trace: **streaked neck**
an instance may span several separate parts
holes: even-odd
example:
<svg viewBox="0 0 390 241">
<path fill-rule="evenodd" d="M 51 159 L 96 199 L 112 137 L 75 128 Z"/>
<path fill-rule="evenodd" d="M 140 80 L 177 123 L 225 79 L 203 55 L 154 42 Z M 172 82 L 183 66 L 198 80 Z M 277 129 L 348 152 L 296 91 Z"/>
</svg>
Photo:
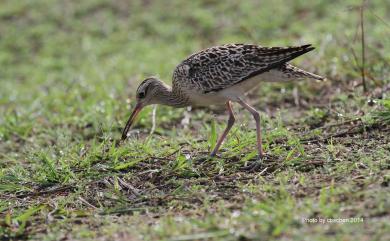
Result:
<svg viewBox="0 0 390 241">
<path fill-rule="evenodd" d="M 163 83 L 161 83 L 156 90 L 155 98 L 157 103 L 155 104 L 160 104 L 175 107 L 185 107 L 190 105 L 189 102 L 187 95 L 186 95 L 182 92 L 174 89 L 174 90 L 169 86 Z"/>
</svg>

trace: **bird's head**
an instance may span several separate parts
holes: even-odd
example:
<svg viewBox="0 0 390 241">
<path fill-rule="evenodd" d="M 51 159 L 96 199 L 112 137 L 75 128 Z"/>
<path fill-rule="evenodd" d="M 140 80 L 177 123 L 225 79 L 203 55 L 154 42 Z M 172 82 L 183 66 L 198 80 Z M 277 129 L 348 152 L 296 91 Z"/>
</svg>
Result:
<svg viewBox="0 0 390 241">
<path fill-rule="evenodd" d="M 127 134 L 136 117 L 143 108 L 148 105 L 155 104 L 159 104 L 160 95 L 163 89 L 170 88 L 160 80 L 154 77 L 150 77 L 141 82 L 141 83 L 137 89 L 136 94 L 136 105 L 126 124 L 126 125 L 122 133 L 122 140 L 127 139 Z"/>
</svg>

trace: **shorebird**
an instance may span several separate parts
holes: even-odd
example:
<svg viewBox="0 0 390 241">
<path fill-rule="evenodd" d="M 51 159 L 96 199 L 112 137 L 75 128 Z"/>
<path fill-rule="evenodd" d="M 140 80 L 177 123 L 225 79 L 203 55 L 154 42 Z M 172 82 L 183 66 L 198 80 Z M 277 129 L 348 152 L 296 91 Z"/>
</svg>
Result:
<svg viewBox="0 0 390 241">
<path fill-rule="evenodd" d="M 227 126 L 217 142 L 210 155 L 215 156 L 225 138 L 235 122 L 235 117 L 232 108 L 232 102 L 236 102 L 252 114 L 256 124 L 258 156 L 261 160 L 264 155 L 262 143 L 260 120 L 260 115 L 257 110 L 244 101 L 245 94 L 261 83 L 267 81 L 273 82 L 309 78 L 320 80 L 325 80 L 320 76 L 300 69 L 287 62 L 314 49 L 311 45 L 307 45 L 288 47 L 265 47 L 248 44 L 226 44 L 219 46 L 211 47 L 191 55 L 177 66 L 173 73 L 172 87 L 154 77 L 146 78 L 138 87 L 136 93 L 136 105 L 126 124 L 122 134 L 122 140 L 126 139 L 129 130 L 137 115 L 143 107 L 153 104 L 160 104 L 175 107 L 220 105 L 226 105 L 229 115 Z"/>
</svg>

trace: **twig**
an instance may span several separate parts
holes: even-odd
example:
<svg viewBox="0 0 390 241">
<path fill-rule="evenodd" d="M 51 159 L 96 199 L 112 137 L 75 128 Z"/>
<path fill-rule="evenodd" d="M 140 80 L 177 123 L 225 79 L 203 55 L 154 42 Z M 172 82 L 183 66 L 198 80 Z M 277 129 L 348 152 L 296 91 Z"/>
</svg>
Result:
<svg viewBox="0 0 390 241">
<path fill-rule="evenodd" d="M 178 144 L 179 146 L 190 145 L 193 143 L 191 142 L 196 143 L 199 143 L 208 141 L 205 139 L 200 139 L 196 140 L 192 141 L 192 142 L 187 141 L 181 142 Z"/>
<path fill-rule="evenodd" d="M 222 237 L 227 236 L 230 234 L 228 230 L 218 230 L 218 231 L 202 233 L 197 233 L 185 235 L 175 236 L 177 237 L 171 237 L 170 240 L 177 241 L 181 241 L 200 240 L 207 240 L 219 237 L 219 238 Z"/>
<path fill-rule="evenodd" d="M 359 116 L 358 118 L 350 119 L 340 122 L 335 123 L 331 123 L 326 125 L 315 128 L 313 128 L 307 131 L 302 132 L 301 135 L 305 135 L 310 133 L 314 131 L 315 130 L 320 130 L 327 129 L 329 128 L 342 126 L 348 124 L 353 124 L 355 122 L 362 122 L 362 120 Z"/>
<path fill-rule="evenodd" d="M 362 133 L 364 130 L 364 128 L 359 128 L 351 132 L 351 129 L 350 129 L 346 131 L 339 132 L 337 133 L 331 134 L 322 138 L 314 139 L 310 139 L 312 138 L 300 140 L 300 143 L 303 144 L 316 143 L 320 142 L 324 142 L 328 140 L 333 138 L 340 137 L 348 135 L 357 134 Z"/>
<path fill-rule="evenodd" d="M 99 215 L 103 215 L 120 214 L 124 214 L 136 212 L 138 211 L 139 212 L 143 211 L 145 212 L 149 210 L 151 208 L 124 208 L 126 209 L 109 210 L 104 211 L 100 212 L 99 211 Z"/>
<path fill-rule="evenodd" d="M 97 209 L 97 207 L 95 207 L 95 206 L 91 204 L 83 198 L 81 197 L 78 198 L 78 199 L 85 204 L 90 207 L 94 209 Z"/>
<path fill-rule="evenodd" d="M 120 178 L 119 177 L 117 178 L 119 182 L 129 190 L 136 196 L 138 197 L 140 196 L 139 192 L 140 190 L 136 188 L 132 185 L 126 182 Z"/>
<path fill-rule="evenodd" d="M 155 105 L 153 106 L 152 117 L 152 127 L 150 133 L 151 136 L 154 132 L 156 127 L 156 115 L 157 105 Z"/>
<path fill-rule="evenodd" d="M 16 194 L 16 198 L 22 198 L 30 196 L 39 196 L 43 195 L 56 193 L 59 192 L 71 190 L 75 188 L 74 186 L 66 185 L 68 186 L 64 186 L 60 187 L 50 190 L 41 191 L 32 193 L 28 193 L 17 195 Z"/>
<path fill-rule="evenodd" d="M 259 174 L 260 176 L 266 172 L 268 168 L 269 167 L 265 167 Z"/>
<path fill-rule="evenodd" d="M 382 18 L 375 13 L 370 9 L 368 10 L 378 19 L 389 29 L 390 29 L 390 24 L 389 24 Z"/>
<path fill-rule="evenodd" d="M 367 88 L 365 76 L 365 44 L 364 25 L 364 8 L 365 0 L 362 0 L 362 4 L 360 8 L 360 18 L 361 36 L 361 48 L 362 54 L 361 52 L 362 57 L 362 61 L 361 70 L 362 80 L 363 88 L 364 92 L 367 92 Z"/>
<path fill-rule="evenodd" d="M 345 131 L 340 132 L 328 135 L 322 138 L 314 139 L 315 138 L 304 139 L 300 140 L 300 143 L 303 144 L 313 143 L 324 142 L 332 138 L 341 137 L 348 135 L 359 134 L 364 132 L 365 131 L 374 130 L 372 129 L 377 129 L 382 126 L 378 125 L 374 125 L 376 124 L 369 126 L 359 125 L 361 126 L 355 126 Z M 385 132 L 386 132 L 390 130 L 390 128 L 387 128 L 380 131 Z M 353 130 L 355 127 L 359 127 L 357 129 Z"/>
</svg>

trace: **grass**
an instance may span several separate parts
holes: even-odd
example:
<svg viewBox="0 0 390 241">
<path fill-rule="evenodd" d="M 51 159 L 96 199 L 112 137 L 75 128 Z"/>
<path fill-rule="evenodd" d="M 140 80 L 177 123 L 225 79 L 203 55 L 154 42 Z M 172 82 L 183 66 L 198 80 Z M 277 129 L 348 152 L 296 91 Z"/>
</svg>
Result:
<svg viewBox="0 0 390 241">
<path fill-rule="evenodd" d="M 389 107 L 389 18 L 390 4 L 377 0 L 367 1 L 365 13 L 366 75 L 369 93 L 363 94 L 360 72 L 361 60 L 354 54 L 360 52 L 359 31 L 359 13 L 356 1 L 290 1 L 262 1 L 168 1 L 56 1 L 52 0 L 20 1 L 6 1 L 0 2 L 0 235 L 2 239 L 74 240 L 250 240 L 269 239 L 292 240 L 388 240 L 390 162 Z M 128 141 L 118 146 L 121 130 L 134 104 L 134 93 L 138 83 L 146 76 L 157 75 L 169 82 L 173 68 L 189 54 L 205 47 L 228 42 L 251 42 L 267 46 L 312 43 L 318 49 L 293 61 L 299 66 L 327 77 L 329 82 L 265 83 L 247 98 L 261 112 L 264 141 L 267 158 L 257 171 L 246 168 L 253 163 L 256 153 L 254 124 L 250 115 L 235 105 L 237 121 L 217 158 L 209 159 L 208 154 L 226 124 L 227 114 L 216 108 L 187 110 L 158 106 L 155 132 L 150 136 L 152 108 L 147 108 L 141 113 Z"/>
</svg>

